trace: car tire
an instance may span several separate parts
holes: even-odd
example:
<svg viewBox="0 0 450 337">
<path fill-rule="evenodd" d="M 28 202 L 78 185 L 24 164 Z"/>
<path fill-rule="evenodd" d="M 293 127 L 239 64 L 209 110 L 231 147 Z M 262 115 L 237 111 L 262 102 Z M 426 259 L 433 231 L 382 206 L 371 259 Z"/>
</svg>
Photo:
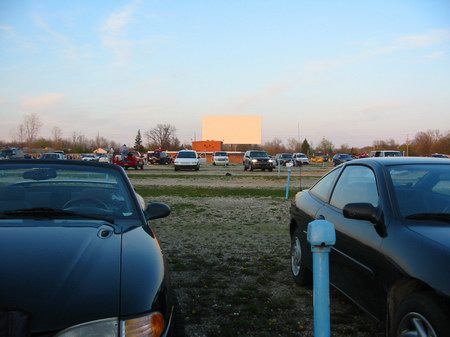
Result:
<svg viewBox="0 0 450 337">
<path fill-rule="evenodd" d="M 252 165 L 250 165 L 250 171 L 254 171 L 254 169 Z"/>
<path fill-rule="evenodd" d="M 174 171 L 178 171 L 180 169 L 176 166 L 174 166 Z"/>
<path fill-rule="evenodd" d="M 244 171 L 247 171 L 248 168 L 247 167 L 244 162 Z"/>
<path fill-rule="evenodd" d="M 195 171 L 199 171 L 200 167 L 198 165 L 195 169 Z"/>
<path fill-rule="evenodd" d="M 274 170 L 271 168 L 270 167 L 269 172 L 272 172 Z"/>
<path fill-rule="evenodd" d="M 297 228 L 291 237 L 291 272 L 294 282 L 298 285 L 304 286 L 312 284 L 312 273 L 306 266 L 304 262 L 304 254 L 303 254 L 305 247 L 302 247 L 301 235 L 301 231 Z"/>
<path fill-rule="evenodd" d="M 395 313 L 391 327 L 391 337 L 410 336 L 422 335 L 419 330 L 426 332 L 426 336 L 447 336 L 450 330 L 450 322 L 448 318 L 448 314 L 450 309 L 436 294 L 430 291 L 426 291 L 413 294 L 408 296 L 399 304 Z"/>
</svg>

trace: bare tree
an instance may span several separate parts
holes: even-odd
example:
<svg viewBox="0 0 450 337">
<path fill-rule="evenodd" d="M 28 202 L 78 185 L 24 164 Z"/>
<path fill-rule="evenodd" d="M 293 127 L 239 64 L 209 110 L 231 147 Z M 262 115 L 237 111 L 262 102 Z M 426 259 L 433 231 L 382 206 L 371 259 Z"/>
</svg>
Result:
<svg viewBox="0 0 450 337">
<path fill-rule="evenodd" d="M 55 148 L 59 148 L 61 147 L 62 139 L 62 131 L 58 126 L 54 126 L 52 129 L 53 141 L 53 145 Z"/>
<path fill-rule="evenodd" d="M 175 135 L 176 129 L 173 125 L 167 124 L 158 124 L 157 126 L 145 132 L 145 136 L 147 139 L 147 145 L 149 148 L 154 147 L 159 147 L 164 149 L 168 149 L 178 140 Z M 179 140 L 178 143 L 179 145 Z"/>
<path fill-rule="evenodd" d="M 278 138 L 274 138 L 273 140 L 265 143 L 263 147 L 268 153 L 273 154 L 281 153 L 286 151 L 286 149 L 282 142 L 282 140 Z"/>
<path fill-rule="evenodd" d="M 33 113 L 32 113 L 25 116 L 24 115 L 23 125 L 22 123 L 24 130 L 26 139 L 26 143 L 27 141 L 29 147 L 31 148 L 32 143 L 36 140 L 38 133 L 42 125 L 42 124 L 37 114 Z"/>
<path fill-rule="evenodd" d="M 429 130 L 426 132 L 419 132 L 416 134 L 412 144 L 417 155 L 428 156 L 432 154 L 433 150 L 433 145 L 439 142 L 442 137 L 440 134 L 439 130 Z"/>
<path fill-rule="evenodd" d="M 333 143 L 329 140 L 323 137 L 321 141 L 317 147 L 317 150 L 323 151 L 324 154 L 329 154 L 333 153 L 334 149 L 334 147 Z"/>
<path fill-rule="evenodd" d="M 297 139 L 293 138 L 289 138 L 287 141 L 287 149 L 292 152 L 297 153 L 297 152 L 301 152 L 301 144 Z"/>
</svg>

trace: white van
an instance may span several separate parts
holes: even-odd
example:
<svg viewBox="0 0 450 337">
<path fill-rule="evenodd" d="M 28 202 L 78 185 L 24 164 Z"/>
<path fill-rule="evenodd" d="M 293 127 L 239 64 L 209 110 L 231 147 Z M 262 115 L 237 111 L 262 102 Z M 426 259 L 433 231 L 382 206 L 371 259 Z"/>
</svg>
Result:
<svg viewBox="0 0 450 337">
<path fill-rule="evenodd" d="M 393 150 L 377 150 L 375 151 L 371 151 L 370 153 L 370 157 L 401 157 L 402 155 L 403 154 L 399 151 Z"/>
</svg>

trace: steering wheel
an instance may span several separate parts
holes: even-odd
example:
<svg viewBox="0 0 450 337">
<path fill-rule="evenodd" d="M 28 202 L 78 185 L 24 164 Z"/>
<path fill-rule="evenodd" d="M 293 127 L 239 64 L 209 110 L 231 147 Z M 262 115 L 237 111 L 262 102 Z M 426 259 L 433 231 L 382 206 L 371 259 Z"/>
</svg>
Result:
<svg viewBox="0 0 450 337">
<path fill-rule="evenodd" d="M 83 197 L 79 198 L 76 198 L 68 201 L 63 207 L 65 209 L 77 207 L 90 207 L 99 208 L 103 209 L 108 210 L 109 208 L 105 203 L 98 199 L 91 197 Z"/>
</svg>

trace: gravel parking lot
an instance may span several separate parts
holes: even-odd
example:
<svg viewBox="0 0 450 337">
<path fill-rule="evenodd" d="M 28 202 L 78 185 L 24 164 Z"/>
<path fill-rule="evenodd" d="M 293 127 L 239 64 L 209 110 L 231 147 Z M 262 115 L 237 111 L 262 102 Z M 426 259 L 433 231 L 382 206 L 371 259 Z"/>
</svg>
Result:
<svg viewBox="0 0 450 337">
<path fill-rule="evenodd" d="M 164 201 L 172 207 L 172 214 L 167 218 L 156 220 L 153 224 L 169 262 L 172 280 L 185 318 L 187 335 L 191 337 L 216 336 L 313 336 L 313 324 L 312 289 L 294 286 L 290 273 L 290 240 L 288 230 L 290 200 L 285 200 L 282 192 L 279 197 L 204 197 L 195 195 L 180 197 L 171 189 L 168 195 L 146 196 L 147 201 L 153 200 Z M 270 189 L 283 188 L 286 182 L 286 172 L 258 172 L 244 173 L 241 166 L 228 168 L 204 167 L 198 172 L 172 172 L 169 167 L 155 167 L 151 166 L 142 171 L 128 172 L 137 188 L 160 189 L 165 186 L 198 186 L 210 189 L 234 188 L 239 189 L 253 188 Z M 344 297 L 332 290 L 331 309 L 332 336 L 382 336 L 376 324 Z M 303 187 L 307 187 L 319 178 L 328 169 L 323 167 L 311 168 L 302 172 Z M 293 184 L 299 183 L 299 175 L 294 175 Z M 222 178 L 226 173 L 230 173 L 226 180 Z"/>
</svg>

